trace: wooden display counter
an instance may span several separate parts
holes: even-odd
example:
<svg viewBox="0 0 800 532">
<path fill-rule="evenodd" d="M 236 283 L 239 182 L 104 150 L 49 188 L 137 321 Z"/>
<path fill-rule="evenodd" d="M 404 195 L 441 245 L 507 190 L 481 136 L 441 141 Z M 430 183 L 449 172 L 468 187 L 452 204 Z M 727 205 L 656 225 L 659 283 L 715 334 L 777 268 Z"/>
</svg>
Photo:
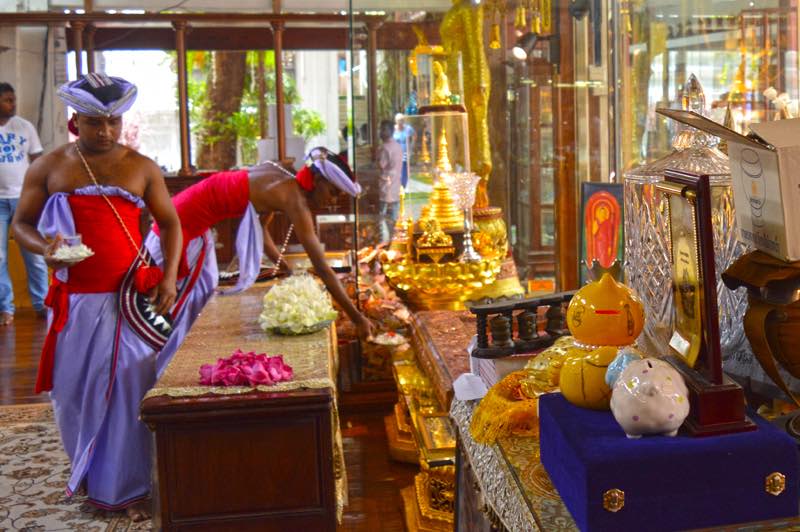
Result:
<svg viewBox="0 0 800 532">
<path fill-rule="evenodd" d="M 453 396 L 453 382 L 460 374 L 469 370 L 469 359 L 465 350 L 475 331 L 474 319 L 468 312 L 438 311 L 423 311 L 414 314 L 411 326 L 413 351 L 415 355 L 394 361 L 393 370 L 400 398 L 394 409 L 394 413 L 385 419 L 391 457 L 395 459 L 420 465 L 421 471 L 415 478 L 415 484 L 401 490 L 404 505 L 406 525 L 409 531 L 435 531 L 452 530 L 454 521 L 456 444 L 455 434 L 448 413 Z"/>
<path fill-rule="evenodd" d="M 154 476 L 155 529 L 168 530 L 334 530 L 346 498 L 345 476 L 335 397 L 336 341 L 333 327 L 307 336 L 284 337 L 267 335 L 259 327 L 257 321 L 266 287 L 260 285 L 238 295 L 212 297 L 160 380 L 141 403 L 142 420 L 153 430 L 157 448 Z M 212 387 L 199 385 L 199 366 L 230 355 L 236 349 L 282 355 L 294 371 L 294 379 L 271 386 L 245 387 Z"/>
</svg>

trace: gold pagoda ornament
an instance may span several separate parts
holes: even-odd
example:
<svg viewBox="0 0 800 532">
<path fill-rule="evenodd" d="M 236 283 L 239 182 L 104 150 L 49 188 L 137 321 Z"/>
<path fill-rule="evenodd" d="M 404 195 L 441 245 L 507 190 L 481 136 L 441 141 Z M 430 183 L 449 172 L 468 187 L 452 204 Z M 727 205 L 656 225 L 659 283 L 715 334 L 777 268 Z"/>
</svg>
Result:
<svg viewBox="0 0 800 532">
<path fill-rule="evenodd" d="M 464 223 L 463 213 L 456 208 L 453 196 L 448 187 L 441 178 L 437 178 L 434 184 L 433 189 L 428 204 L 423 207 L 420 219 L 421 223 L 423 219 L 433 219 L 437 221 L 442 230 L 448 230 L 463 231 Z"/>
<path fill-rule="evenodd" d="M 402 186 L 400 189 L 400 197 L 399 214 L 395 224 L 389 249 L 386 259 L 393 262 L 401 259 L 406 255 L 411 255 L 413 248 L 413 219 L 406 217 L 405 208 L 405 190 Z"/>
<path fill-rule="evenodd" d="M 445 128 L 443 127 L 441 131 L 438 144 L 437 155 L 436 169 L 442 172 L 452 172 L 453 168 L 449 160 L 448 147 Z"/>
<path fill-rule="evenodd" d="M 435 219 L 443 230 L 463 230 L 464 219 L 463 214 L 455 205 L 454 199 L 448 187 L 441 178 L 437 176 L 428 203 L 421 210 L 420 222 L 426 219 Z M 439 176 L 443 173 L 452 173 L 453 168 L 448 155 L 448 147 L 445 128 L 442 128 L 439 138 L 437 153 L 436 171 Z"/>
</svg>

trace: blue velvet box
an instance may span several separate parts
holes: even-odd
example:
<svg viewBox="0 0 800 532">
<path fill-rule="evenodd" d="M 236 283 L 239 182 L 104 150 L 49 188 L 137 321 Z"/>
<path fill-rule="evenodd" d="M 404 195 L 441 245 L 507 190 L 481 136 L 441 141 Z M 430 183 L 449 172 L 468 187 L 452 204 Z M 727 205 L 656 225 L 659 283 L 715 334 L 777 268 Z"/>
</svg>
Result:
<svg viewBox="0 0 800 532">
<path fill-rule="evenodd" d="M 798 454 L 795 442 L 788 436 L 758 416 L 750 416 L 759 425 L 756 431 L 715 437 L 693 438 L 680 434 L 676 437 L 645 436 L 640 439 L 628 439 L 610 412 L 589 410 L 573 406 L 560 394 L 547 394 L 539 398 L 541 461 L 581 531 L 671 531 L 790 517 L 798 514 Z M 779 495 L 772 495 L 766 492 L 766 478 L 774 472 L 785 474 L 785 490 Z M 604 509 L 604 494 L 614 489 L 624 491 L 624 505 L 615 512 Z"/>
</svg>

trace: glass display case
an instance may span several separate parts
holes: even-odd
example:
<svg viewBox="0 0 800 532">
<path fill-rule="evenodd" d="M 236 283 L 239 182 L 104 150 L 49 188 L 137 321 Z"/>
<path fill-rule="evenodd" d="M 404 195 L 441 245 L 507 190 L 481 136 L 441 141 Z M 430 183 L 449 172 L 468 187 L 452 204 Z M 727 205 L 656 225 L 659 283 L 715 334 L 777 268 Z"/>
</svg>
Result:
<svg viewBox="0 0 800 532">
<path fill-rule="evenodd" d="M 533 65 L 517 65 L 510 75 L 510 86 L 514 92 L 513 110 L 511 114 L 512 144 L 509 188 L 510 195 L 509 216 L 512 221 L 512 248 L 517 264 L 525 274 L 531 291 L 540 292 L 553 291 L 555 287 L 555 184 L 556 170 L 555 130 L 553 106 L 554 89 L 552 78 L 552 66 L 543 59 L 533 59 Z"/>
<path fill-rule="evenodd" d="M 454 111 L 436 111 L 423 114 L 405 115 L 407 164 L 408 180 L 405 189 L 406 197 L 405 202 L 406 214 L 418 221 L 422 214 L 422 210 L 427 203 L 439 174 L 443 172 L 468 172 L 470 168 L 469 146 L 467 116 L 466 112 Z"/>
<path fill-rule="evenodd" d="M 617 152 L 620 171 L 665 156 L 671 149 L 670 141 L 677 126 L 654 112 L 659 107 L 680 108 L 680 91 L 691 74 L 695 74 L 704 88 L 711 118 L 721 123 L 730 104 L 734 128 L 746 133 L 749 124 L 774 119 L 797 112 L 798 84 L 798 47 L 797 6 L 791 3 L 773 0 L 755 2 L 718 0 L 693 4 L 652 0 L 613 2 L 615 26 L 614 52 L 618 82 L 615 96 Z"/>
<path fill-rule="evenodd" d="M 797 117 L 800 86 L 798 75 L 798 7 L 795 2 L 767 1 L 713 1 L 697 3 L 642 0 L 611 3 L 614 39 L 610 42 L 616 78 L 613 97 L 613 125 L 617 172 L 625 177 L 627 281 L 639 291 L 647 307 L 646 337 L 654 352 L 667 353 L 673 331 L 674 307 L 669 248 L 669 227 L 662 195 L 654 189 L 667 168 L 679 168 L 711 175 L 713 230 L 721 347 L 726 372 L 748 384 L 751 391 L 774 397 L 782 394 L 760 367 L 743 328 L 749 297 L 745 290 L 730 291 L 719 278 L 734 260 L 749 250 L 738 238 L 735 213 L 738 208 L 731 186 L 730 165 L 726 156 L 724 142 L 717 146 L 718 139 L 684 126 L 657 113 L 657 108 L 691 109 L 739 133 L 747 134 L 754 123 Z M 687 101 L 685 89 L 698 81 L 705 93 L 704 105 Z"/>
</svg>

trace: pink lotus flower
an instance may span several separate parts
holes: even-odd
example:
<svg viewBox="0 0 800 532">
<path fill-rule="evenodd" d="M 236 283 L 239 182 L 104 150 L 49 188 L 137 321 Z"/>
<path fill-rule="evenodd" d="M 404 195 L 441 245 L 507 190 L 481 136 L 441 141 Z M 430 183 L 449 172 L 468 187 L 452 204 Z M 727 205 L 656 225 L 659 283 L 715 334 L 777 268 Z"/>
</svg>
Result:
<svg viewBox="0 0 800 532">
<path fill-rule="evenodd" d="M 263 353 L 259 354 L 252 352 L 245 353 L 237 349 L 229 358 L 221 358 L 214 364 L 206 364 L 201 366 L 199 370 L 200 376 L 200 384 L 229 386 L 240 385 L 272 385 L 278 382 L 291 380 L 293 376 L 293 369 L 285 363 L 281 354 L 270 357 Z"/>
</svg>

